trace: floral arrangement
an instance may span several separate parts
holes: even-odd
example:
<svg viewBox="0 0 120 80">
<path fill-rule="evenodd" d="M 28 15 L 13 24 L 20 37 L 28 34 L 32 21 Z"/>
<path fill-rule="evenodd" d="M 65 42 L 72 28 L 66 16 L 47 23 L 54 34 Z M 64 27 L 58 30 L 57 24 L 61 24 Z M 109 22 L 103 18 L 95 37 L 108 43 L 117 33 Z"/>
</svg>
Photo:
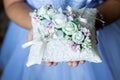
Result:
<svg viewBox="0 0 120 80">
<path fill-rule="evenodd" d="M 85 53 L 83 54 L 90 54 L 89 52 L 91 52 L 92 48 L 95 48 L 94 52 L 92 54 L 93 54 L 92 58 L 95 58 L 96 55 L 97 57 L 97 59 L 93 60 L 95 59 L 89 60 L 88 56 L 89 56 L 90 55 L 86 55 L 87 57 L 86 56 L 85 60 L 87 60 L 93 62 L 101 62 L 101 60 L 98 54 L 98 52 L 96 48 L 95 49 L 96 42 L 94 38 L 96 37 L 92 35 L 94 31 L 94 30 L 91 31 L 92 28 L 88 27 L 89 19 L 87 21 L 87 18 L 84 18 L 84 16 L 86 8 L 85 8 L 80 11 L 79 10 L 77 11 L 73 10 L 69 5 L 66 9 L 67 10 L 62 10 L 60 7 L 58 10 L 53 8 L 52 5 L 45 5 L 47 6 L 43 6 L 39 9 L 34 11 L 35 12 L 30 13 L 31 18 L 32 16 L 33 34 L 33 41 L 26 44 L 22 47 L 25 47 L 31 44 L 33 45 L 31 48 L 31 49 L 28 61 L 28 66 L 35 64 L 39 64 L 43 61 L 49 62 L 50 61 L 58 62 L 65 61 L 70 61 L 85 59 L 82 58 L 74 57 L 74 59 L 71 58 L 73 57 L 64 57 L 66 55 L 64 54 L 62 54 L 62 56 L 65 59 L 61 58 L 57 59 L 58 56 L 60 57 L 61 55 L 55 55 L 53 54 L 57 54 L 56 52 L 69 52 L 67 53 L 74 55 L 79 56 L 81 55 L 77 55 L 80 54 L 83 52 Z M 37 56 L 38 55 L 33 54 L 38 48 L 39 52 L 38 50 L 36 54 L 40 54 L 42 55 L 38 57 L 39 59 L 38 61 L 36 57 L 33 56 Z M 45 53 L 50 53 L 46 51 L 52 49 L 53 51 L 51 51 L 52 56 Z M 36 44 L 41 46 L 40 48 L 33 46 Z M 61 46 L 62 48 L 63 47 L 63 45 L 66 51 L 62 51 Z M 91 23 L 93 19 L 94 20 L 96 20 L 91 16 L 92 17 Z M 36 59 L 36 62 L 34 59 L 33 61 L 33 57 Z M 48 45 L 49 46 L 51 46 L 51 48 L 49 49 Z M 61 49 L 61 51 L 59 50 L 57 51 L 58 48 L 59 49 Z M 50 42 L 52 42 L 51 45 L 50 44 Z M 63 44 L 62 46 L 59 45 Z M 53 46 L 55 47 L 53 48 L 52 48 Z M 92 26 L 94 25 L 93 23 Z M 89 18 L 91 17 L 87 17 Z M 94 21 L 92 22 L 94 23 Z M 53 45 L 54 43 L 55 45 Z M 76 54 L 74 53 L 78 53 Z M 30 65 L 29 63 L 30 61 Z M 62 43 L 59 43 L 60 42 Z M 97 55 L 96 54 L 97 52 Z M 45 56 L 46 55 L 48 56 Z M 54 56 L 56 57 L 53 57 Z"/>
</svg>

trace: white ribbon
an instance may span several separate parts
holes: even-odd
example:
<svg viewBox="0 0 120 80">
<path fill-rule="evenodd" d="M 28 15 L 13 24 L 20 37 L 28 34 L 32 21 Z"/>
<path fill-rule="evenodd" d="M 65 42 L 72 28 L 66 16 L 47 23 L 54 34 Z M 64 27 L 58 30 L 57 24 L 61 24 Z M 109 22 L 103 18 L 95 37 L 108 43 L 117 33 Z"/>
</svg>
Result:
<svg viewBox="0 0 120 80">
<path fill-rule="evenodd" d="M 31 41 L 29 42 L 28 42 L 22 45 L 22 48 L 26 48 L 32 45 L 33 45 L 33 43 L 35 42 Z"/>
<path fill-rule="evenodd" d="M 27 64 L 26 63 L 27 67 L 28 67 L 34 64 L 41 64 L 42 60 L 43 57 L 47 46 L 48 41 L 38 41 L 40 42 L 36 41 L 32 41 L 28 42 L 22 45 L 23 48 L 26 48 L 32 45 L 34 46 L 30 48 L 32 49 L 31 50 L 29 55 L 30 55 L 28 59 Z M 36 61 L 38 62 L 32 62 L 31 64 L 32 56 L 37 56 Z M 36 47 L 39 46 L 37 50 L 34 48 L 33 48 L 36 44 Z M 41 43 L 42 43 L 42 44 L 41 45 Z M 39 50 L 41 51 L 38 51 Z"/>
<path fill-rule="evenodd" d="M 79 21 L 85 23 L 86 24 L 88 22 L 87 19 L 83 18 L 80 16 L 79 19 Z"/>
<path fill-rule="evenodd" d="M 35 44 L 35 45 L 39 45 L 41 43 L 37 41 L 30 41 L 22 45 L 22 48 L 26 48 Z"/>
</svg>

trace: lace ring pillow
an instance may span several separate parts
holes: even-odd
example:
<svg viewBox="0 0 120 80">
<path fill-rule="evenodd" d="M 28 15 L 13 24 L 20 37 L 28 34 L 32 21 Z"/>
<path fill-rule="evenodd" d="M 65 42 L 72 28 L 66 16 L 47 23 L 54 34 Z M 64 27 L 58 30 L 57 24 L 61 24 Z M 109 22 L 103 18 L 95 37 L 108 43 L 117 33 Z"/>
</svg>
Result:
<svg viewBox="0 0 120 80">
<path fill-rule="evenodd" d="M 93 8 L 83 8 L 76 11 L 74 10 L 69 6 L 65 9 L 67 10 L 63 10 L 60 8 L 57 10 L 52 7 L 52 5 L 45 5 L 47 6 L 42 6 L 41 8 L 30 13 L 31 19 L 32 19 L 33 33 L 33 41 L 28 42 L 23 45 L 24 48 L 30 46 L 31 44 L 30 53 L 28 58 L 27 65 L 28 67 L 37 64 L 41 64 L 41 62 L 61 62 L 74 61 L 85 60 L 91 62 L 99 63 L 102 62 L 97 49 L 96 45 L 95 26 L 94 28 L 96 15 L 97 13 L 97 9 Z"/>
</svg>

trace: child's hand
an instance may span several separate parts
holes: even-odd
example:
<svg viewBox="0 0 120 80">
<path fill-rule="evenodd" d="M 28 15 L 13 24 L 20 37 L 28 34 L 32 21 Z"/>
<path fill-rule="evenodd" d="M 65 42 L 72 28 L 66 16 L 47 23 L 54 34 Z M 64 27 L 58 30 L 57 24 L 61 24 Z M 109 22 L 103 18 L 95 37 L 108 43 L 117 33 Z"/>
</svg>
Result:
<svg viewBox="0 0 120 80">
<path fill-rule="evenodd" d="M 85 62 L 85 60 L 82 60 L 80 61 L 69 62 L 66 64 L 70 65 L 68 66 L 77 67 L 79 63 L 82 64 L 86 63 Z M 32 29 L 31 29 L 28 34 L 27 39 L 28 37 L 28 41 L 31 41 L 33 38 L 33 33 Z M 59 63 L 55 62 L 50 62 L 46 64 L 49 66 L 55 66 Z"/>
<path fill-rule="evenodd" d="M 67 64 L 72 67 L 77 67 L 79 63 L 82 64 L 86 63 L 85 62 L 85 60 L 83 60 L 79 61 L 69 62 Z M 55 66 L 59 63 L 54 62 L 50 62 L 46 64 L 49 66 L 53 66 L 51 65 Z"/>
<path fill-rule="evenodd" d="M 80 60 L 80 61 L 68 62 L 68 65 L 74 67 L 76 67 L 80 64 L 84 64 L 85 62 L 85 60 Z"/>
</svg>

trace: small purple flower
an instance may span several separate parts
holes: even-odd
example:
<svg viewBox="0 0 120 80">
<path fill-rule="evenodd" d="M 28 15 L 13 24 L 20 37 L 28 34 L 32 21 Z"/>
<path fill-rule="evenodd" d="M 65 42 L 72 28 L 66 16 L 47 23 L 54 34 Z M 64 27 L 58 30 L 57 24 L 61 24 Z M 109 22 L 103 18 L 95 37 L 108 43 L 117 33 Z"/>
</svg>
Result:
<svg viewBox="0 0 120 80">
<path fill-rule="evenodd" d="M 78 17 L 77 16 L 76 14 L 72 14 L 72 15 L 74 19 Z"/>
<path fill-rule="evenodd" d="M 47 28 L 49 29 L 53 29 L 54 27 L 53 23 L 52 25 L 51 23 L 50 26 L 49 24 Z"/>
<path fill-rule="evenodd" d="M 68 10 L 66 13 L 67 16 L 70 16 L 71 14 Z"/>
<path fill-rule="evenodd" d="M 66 11 L 66 15 L 68 16 L 72 15 L 72 8 L 69 6 L 67 6 Z"/>
<path fill-rule="evenodd" d="M 49 24 L 48 29 L 52 29 L 53 26 L 50 25 Z"/>
<path fill-rule="evenodd" d="M 85 36 L 89 36 L 90 34 L 88 29 L 86 28 L 82 28 L 82 32 L 83 32 Z"/>
<path fill-rule="evenodd" d="M 33 18 L 37 23 L 40 19 L 38 17 L 33 17 Z"/>
<path fill-rule="evenodd" d="M 80 45 L 73 44 L 71 47 L 73 51 L 75 51 L 80 48 Z"/>
<path fill-rule="evenodd" d="M 68 21 L 72 21 L 73 19 L 73 17 L 72 16 L 68 16 Z"/>
</svg>

